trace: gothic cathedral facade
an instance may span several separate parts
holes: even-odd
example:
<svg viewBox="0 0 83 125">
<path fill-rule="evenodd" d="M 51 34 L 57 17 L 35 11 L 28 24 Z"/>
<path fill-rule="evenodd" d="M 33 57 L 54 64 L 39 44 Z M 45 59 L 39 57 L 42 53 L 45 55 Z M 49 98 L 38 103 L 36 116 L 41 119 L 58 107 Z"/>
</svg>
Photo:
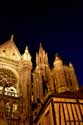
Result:
<svg viewBox="0 0 83 125">
<path fill-rule="evenodd" d="M 10 39 L 6 42 L 4 44 L 0 45 L 0 125 L 79 125 L 83 125 L 83 89 L 79 87 L 78 81 L 75 72 L 73 65 L 70 62 L 68 65 L 63 63 L 62 59 L 60 58 L 58 54 L 56 54 L 55 59 L 53 64 L 53 68 L 50 68 L 48 60 L 48 55 L 43 48 L 41 43 L 40 42 L 40 47 L 38 52 L 36 54 L 36 64 L 35 68 L 33 68 L 30 54 L 27 45 L 24 52 L 22 55 L 21 55 L 13 39 L 13 34 Z"/>
</svg>

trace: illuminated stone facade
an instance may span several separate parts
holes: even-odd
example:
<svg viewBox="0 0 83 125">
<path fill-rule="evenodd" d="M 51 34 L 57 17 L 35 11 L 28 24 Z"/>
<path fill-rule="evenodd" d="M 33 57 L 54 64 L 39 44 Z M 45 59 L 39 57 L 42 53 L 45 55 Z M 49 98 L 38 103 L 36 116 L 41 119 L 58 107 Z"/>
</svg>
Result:
<svg viewBox="0 0 83 125">
<path fill-rule="evenodd" d="M 30 125 L 31 104 L 31 74 L 32 66 L 31 57 L 30 55 L 27 47 L 26 46 L 25 51 L 23 55 L 21 55 L 16 46 L 13 40 L 13 36 L 11 36 L 11 39 L 2 45 L 0 47 L 0 125 L 5 125 L 3 124 L 10 125 Z"/>
<path fill-rule="evenodd" d="M 36 53 L 36 67 L 34 68 L 32 67 L 32 63 L 30 54 L 27 45 L 24 52 L 22 55 L 21 55 L 13 40 L 13 34 L 10 39 L 6 42 L 4 44 L 0 45 L 0 125 L 62 125 L 66 124 L 70 125 L 70 122 L 72 125 L 77 124 L 83 125 L 83 95 L 82 91 L 79 87 L 78 82 L 73 65 L 70 62 L 69 65 L 64 64 L 60 57 L 56 54 L 52 69 L 50 68 L 48 60 L 48 55 L 44 50 L 41 43 L 40 44 L 39 52 Z"/>
</svg>

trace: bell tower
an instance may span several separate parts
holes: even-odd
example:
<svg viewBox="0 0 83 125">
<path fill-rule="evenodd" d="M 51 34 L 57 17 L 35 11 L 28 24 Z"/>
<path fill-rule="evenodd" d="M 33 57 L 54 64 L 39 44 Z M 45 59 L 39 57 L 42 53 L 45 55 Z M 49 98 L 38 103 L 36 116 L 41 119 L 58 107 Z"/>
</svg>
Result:
<svg viewBox="0 0 83 125">
<path fill-rule="evenodd" d="M 41 42 L 40 45 L 39 50 L 36 54 L 36 67 L 33 73 L 33 91 L 35 100 L 34 98 L 35 102 L 37 99 L 37 98 L 41 100 L 43 100 L 43 99 L 46 95 L 49 89 L 51 90 L 52 86 L 51 88 L 52 84 L 50 84 L 51 80 L 50 76 L 51 78 L 51 73 L 48 61 L 48 55 L 46 51 L 45 53 L 45 50 L 43 48 Z"/>
</svg>

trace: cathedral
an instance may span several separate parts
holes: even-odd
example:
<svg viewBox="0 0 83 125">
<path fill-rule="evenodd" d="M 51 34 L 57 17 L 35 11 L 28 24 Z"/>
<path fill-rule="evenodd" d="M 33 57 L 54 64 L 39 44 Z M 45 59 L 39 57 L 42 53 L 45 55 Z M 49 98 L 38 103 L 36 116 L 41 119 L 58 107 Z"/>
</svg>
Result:
<svg viewBox="0 0 83 125">
<path fill-rule="evenodd" d="M 55 55 L 55 58 L 53 63 L 53 67 L 51 69 L 48 60 L 48 55 L 43 48 L 42 44 L 40 43 L 39 51 L 36 54 L 36 58 L 35 60 L 36 64 L 34 68 L 33 66 L 31 56 L 29 52 L 28 47 L 26 46 L 23 54 L 20 53 L 13 39 L 13 34 L 10 39 L 0 46 L 0 125 L 83 125 L 83 88 L 80 88 L 78 82 L 74 67 L 72 63 L 66 64 L 64 62 L 58 54 Z"/>
</svg>

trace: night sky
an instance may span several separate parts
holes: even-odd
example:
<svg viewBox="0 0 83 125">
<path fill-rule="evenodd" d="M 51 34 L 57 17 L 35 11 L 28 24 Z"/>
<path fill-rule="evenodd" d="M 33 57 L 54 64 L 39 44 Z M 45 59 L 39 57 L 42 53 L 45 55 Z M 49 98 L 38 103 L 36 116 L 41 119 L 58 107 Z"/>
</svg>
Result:
<svg viewBox="0 0 83 125">
<path fill-rule="evenodd" d="M 55 53 L 59 53 L 59 54 L 63 59 L 66 63 L 71 62 L 72 62 L 75 68 L 76 73 L 78 77 L 79 82 L 82 87 L 83 83 L 83 8 L 81 2 L 75 2 L 70 0 L 69 2 L 59 1 L 55 3 L 51 2 L 44 3 L 39 1 L 39 3 L 31 2 L 23 4 L 24 3 L 13 4 L 12 2 L 12 6 L 6 6 L 6 4 L 5 2 L 5 6 L 4 6 L 6 14 L 5 13 L 0 15 L 0 44 L 4 43 L 6 41 L 10 38 L 11 34 L 14 34 L 14 40 L 17 46 L 21 53 L 23 53 L 26 45 L 28 45 L 30 53 L 31 53 L 33 63 L 35 63 L 35 55 L 37 50 L 38 52 L 39 44 L 41 41 L 43 45 L 43 47 L 48 53 L 50 66 L 52 67 L 53 60 L 54 62 Z M 3 8 L 2 12 L 4 10 Z"/>
</svg>

